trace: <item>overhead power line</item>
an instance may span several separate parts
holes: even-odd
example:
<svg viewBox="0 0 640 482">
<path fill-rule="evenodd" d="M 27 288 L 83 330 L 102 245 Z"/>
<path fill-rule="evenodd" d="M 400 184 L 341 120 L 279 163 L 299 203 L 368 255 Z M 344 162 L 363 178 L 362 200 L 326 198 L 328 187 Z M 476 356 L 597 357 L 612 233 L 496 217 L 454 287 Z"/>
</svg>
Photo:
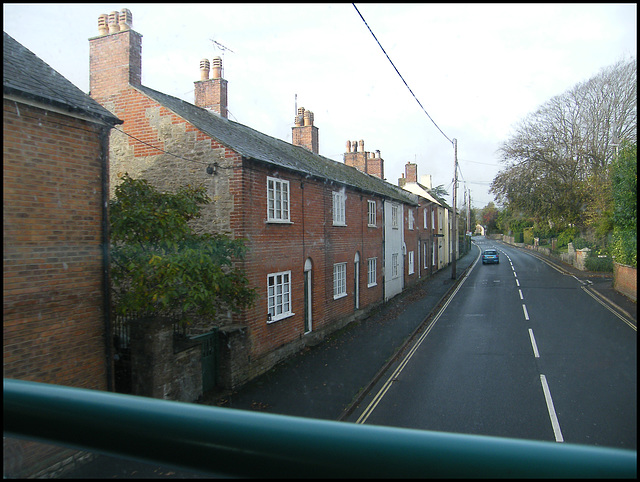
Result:
<svg viewBox="0 0 640 482">
<path fill-rule="evenodd" d="M 431 117 L 406 82 L 382 46 L 373 32 L 360 12 L 354 3 L 352 4 L 362 20 L 376 41 L 396 72 L 399 76 L 411 94 L 417 102 L 424 112 L 434 125 L 449 142 L 453 145 L 453 142 L 440 128 Z"/>
</svg>

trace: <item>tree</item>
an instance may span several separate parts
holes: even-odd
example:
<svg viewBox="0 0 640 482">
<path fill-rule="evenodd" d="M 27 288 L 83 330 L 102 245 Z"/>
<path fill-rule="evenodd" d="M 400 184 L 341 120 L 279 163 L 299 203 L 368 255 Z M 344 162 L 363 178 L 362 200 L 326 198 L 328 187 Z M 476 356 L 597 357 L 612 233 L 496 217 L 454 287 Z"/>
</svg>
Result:
<svg viewBox="0 0 640 482">
<path fill-rule="evenodd" d="M 623 61 L 603 70 L 593 78 L 548 101 L 516 126 L 515 133 L 500 149 L 501 161 L 506 165 L 492 181 L 491 190 L 502 205 L 509 205 L 539 223 L 550 222 L 559 225 L 574 224 L 581 227 L 594 224 L 593 213 L 607 212 L 607 206 L 589 208 L 594 199 L 604 201 L 607 188 L 608 166 L 614 158 L 616 145 L 625 140 L 636 143 L 637 117 L 637 80 L 636 59 L 628 62 Z"/>
<path fill-rule="evenodd" d="M 256 295 L 243 273 L 234 268 L 234 261 L 243 258 L 246 249 L 242 240 L 234 240 L 225 235 L 195 234 L 188 222 L 200 216 L 202 206 L 211 202 L 203 187 L 184 187 L 174 193 L 161 193 L 144 180 L 135 180 L 126 175 L 115 191 L 115 198 L 110 203 L 112 301 L 116 314 L 150 314 L 175 318 L 188 322 L 195 317 L 213 318 L 221 310 L 239 310 L 252 304 Z"/>
<path fill-rule="evenodd" d="M 497 223 L 499 211 L 493 202 L 489 202 L 481 211 L 480 217 L 482 225 L 487 229 L 487 233 L 493 233 L 497 232 Z"/>
</svg>

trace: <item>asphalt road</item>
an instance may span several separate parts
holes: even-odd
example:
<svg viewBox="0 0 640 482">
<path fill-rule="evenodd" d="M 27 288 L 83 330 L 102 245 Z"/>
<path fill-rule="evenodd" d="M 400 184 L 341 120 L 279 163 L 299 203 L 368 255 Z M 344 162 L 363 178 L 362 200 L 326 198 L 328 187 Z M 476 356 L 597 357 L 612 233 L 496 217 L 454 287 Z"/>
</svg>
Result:
<svg viewBox="0 0 640 482">
<path fill-rule="evenodd" d="M 392 366 L 348 420 L 361 423 L 464 433 L 637 449 L 637 332 L 586 292 L 583 280 L 559 271 L 526 252 L 499 243 L 500 264 L 476 264 L 455 295 L 433 320 L 411 351 Z M 482 249 L 491 243 L 483 239 L 478 244 Z"/>
</svg>

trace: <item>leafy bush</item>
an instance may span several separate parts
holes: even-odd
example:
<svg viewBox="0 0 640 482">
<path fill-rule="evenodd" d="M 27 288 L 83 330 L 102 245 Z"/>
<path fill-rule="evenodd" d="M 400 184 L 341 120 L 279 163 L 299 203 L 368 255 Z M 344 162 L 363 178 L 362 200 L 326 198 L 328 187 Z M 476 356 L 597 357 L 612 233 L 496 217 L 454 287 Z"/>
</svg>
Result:
<svg viewBox="0 0 640 482">
<path fill-rule="evenodd" d="M 585 265 L 586 269 L 590 271 L 603 272 L 613 272 L 613 260 L 609 257 L 599 257 L 596 255 L 590 255 L 585 261 Z"/>
<path fill-rule="evenodd" d="M 534 232 L 534 228 L 532 227 L 528 227 L 530 228 L 525 228 L 523 231 L 523 242 L 530 245 L 533 245 Z"/>
<path fill-rule="evenodd" d="M 582 237 L 575 237 L 572 242 L 573 242 L 574 249 L 578 250 L 579 249 L 588 248 L 592 250 L 596 250 L 596 246 L 592 243 Z"/>
<path fill-rule="evenodd" d="M 628 230 L 614 229 L 613 243 L 610 247 L 610 251 L 616 262 L 637 268 L 637 232 L 634 230 Z"/>
<path fill-rule="evenodd" d="M 184 187 L 173 193 L 162 193 L 144 180 L 136 180 L 125 175 L 115 190 L 116 198 L 110 201 L 111 240 L 111 261 L 112 301 L 116 314 L 139 313 L 152 313 L 157 316 L 177 317 L 188 322 L 192 316 L 215 318 L 216 314 L 230 309 L 235 311 L 252 306 L 257 296 L 244 273 L 234 267 L 234 261 L 244 259 L 246 248 L 243 241 L 219 234 L 196 234 L 188 222 L 201 216 L 201 207 L 212 202 L 203 187 Z"/>
<path fill-rule="evenodd" d="M 534 224 L 533 229 L 533 233 L 534 237 L 537 237 L 541 239 L 548 239 L 556 237 L 558 233 L 555 227 L 554 228 L 550 227 L 548 222 L 538 223 Z"/>
<path fill-rule="evenodd" d="M 517 243 L 523 243 L 524 241 L 523 242 L 524 237 L 523 236 L 523 232 L 516 232 L 513 234 L 514 238 L 514 242 Z"/>
<path fill-rule="evenodd" d="M 561 247 L 566 246 L 571 242 L 573 242 L 574 238 L 578 235 L 578 231 L 576 227 L 571 227 L 566 229 L 559 234 L 557 238 L 558 242 L 557 243 L 557 247 Z"/>
</svg>

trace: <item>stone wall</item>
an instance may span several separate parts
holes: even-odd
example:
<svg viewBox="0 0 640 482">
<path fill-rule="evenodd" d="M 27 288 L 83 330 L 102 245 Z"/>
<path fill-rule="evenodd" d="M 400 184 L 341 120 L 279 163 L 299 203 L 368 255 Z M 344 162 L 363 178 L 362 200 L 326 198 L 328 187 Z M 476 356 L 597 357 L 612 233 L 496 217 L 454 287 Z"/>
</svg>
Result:
<svg viewBox="0 0 640 482">
<path fill-rule="evenodd" d="M 132 394 L 141 396 L 164 399 L 191 402 L 196 400 L 202 396 L 201 346 L 198 342 L 174 354 L 174 343 L 173 324 L 172 320 L 161 318 L 152 318 L 135 321 L 131 326 L 131 350 Z"/>
</svg>

